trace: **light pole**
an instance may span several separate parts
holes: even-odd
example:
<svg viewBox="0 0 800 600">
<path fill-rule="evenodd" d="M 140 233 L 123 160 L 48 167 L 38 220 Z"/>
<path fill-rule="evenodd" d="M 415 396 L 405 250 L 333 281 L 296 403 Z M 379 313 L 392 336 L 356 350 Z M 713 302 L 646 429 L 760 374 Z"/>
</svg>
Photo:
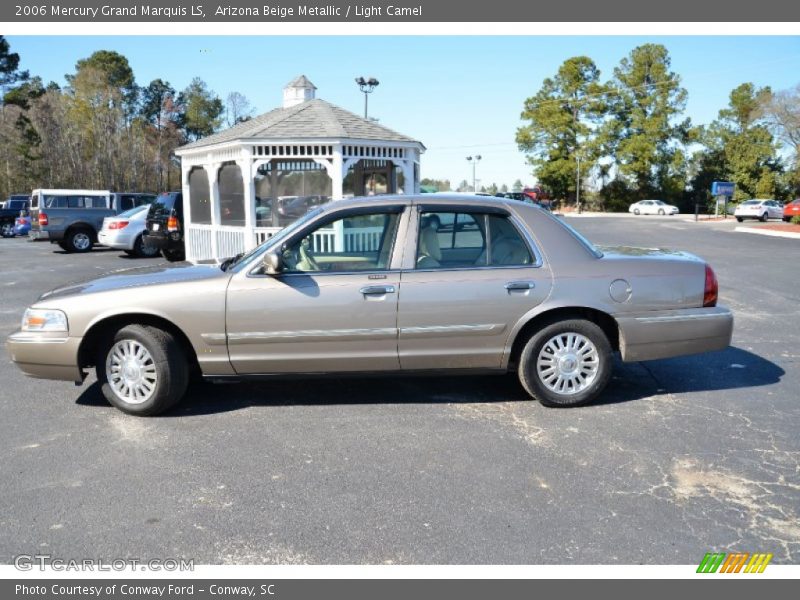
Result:
<svg viewBox="0 0 800 600">
<path fill-rule="evenodd" d="M 473 193 L 477 193 L 476 184 L 476 164 L 481 160 L 482 156 L 480 155 L 469 156 L 465 159 L 472 164 L 472 171 Z"/>
<path fill-rule="evenodd" d="M 364 109 L 364 118 L 368 119 L 368 94 L 372 93 L 379 84 L 380 82 L 373 77 L 366 79 L 363 77 L 359 77 L 354 80 L 359 86 L 360 91 L 364 93 L 365 100 Z"/>
</svg>

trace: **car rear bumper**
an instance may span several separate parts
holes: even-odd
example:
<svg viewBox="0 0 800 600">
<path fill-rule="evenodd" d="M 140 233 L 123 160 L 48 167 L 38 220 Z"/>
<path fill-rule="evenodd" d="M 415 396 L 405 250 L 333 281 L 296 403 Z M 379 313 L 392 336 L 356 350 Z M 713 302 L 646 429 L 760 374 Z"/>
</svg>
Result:
<svg viewBox="0 0 800 600">
<path fill-rule="evenodd" d="M 42 240 L 49 240 L 51 239 L 49 231 L 31 229 L 28 234 L 29 238 L 35 241 Z"/>
<path fill-rule="evenodd" d="M 6 347 L 10 358 L 25 375 L 37 378 L 71 381 L 78 383 L 83 381 L 84 375 L 78 365 L 78 352 L 82 338 L 64 336 L 58 337 L 40 333 L 33 333 L 18 331 L 7 338 Z"/>
<path fill-rule="evenodd" d="M 627 362 L 659 359 L 677 356 L 721 350 L 730 345 L 733 329 L 733 316 L 729 309 L 723 306 L 716 307 L 658 311 L 617 317 L 620 333 L 620 350 L 623 361 Z"/>
<path fill-rule="evenodd" d="M 132 249 L 135 241 L 135 237 L 127 233 L 124 234 L 120 233 L 112 234 L 102 229 L 98 234 L 98 243 L 112 248 L 119 249 L 128 250 Z"/>
<path fill-rule="evenodd" d="M 146 243 L 159 250 L 172 250 L 183 249 L 184 246 L 182 236 L 179 232 L 166 232 L 160 231 L 154 232 L 150 230 L 145 230 L 144 233 Z"/>
</svg>

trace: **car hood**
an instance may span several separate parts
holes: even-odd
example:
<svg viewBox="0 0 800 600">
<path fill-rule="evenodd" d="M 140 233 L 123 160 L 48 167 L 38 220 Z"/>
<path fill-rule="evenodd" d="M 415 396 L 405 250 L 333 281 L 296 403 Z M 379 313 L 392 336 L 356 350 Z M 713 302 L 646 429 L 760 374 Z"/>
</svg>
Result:
<svg viewBox="0 0 800 600">
<path fill-rule="evenodd" d="M 188 265 L 163 265 L 126 269 L 108 272 L 98 277 L 82 281 L 75 282 L 56 288 L 41 295 L 37 301 L 81 295 L 105 292 L 113 290 L 140 287 L 152 286 L 182 282 L 227 278 L 229 274 L 221 271 L 218 265 Z"/>
<path fill-rule="evenodd" d="M 633 258 L 652 259 L 693 261 L 704 262 L 700 258 L 693 254 L 684 251 L 661 248 L 648 248 L 625 246 L 596 246 L 603 254 L 603 258 L 608 259 L 628 259 Z"/>
</svg>

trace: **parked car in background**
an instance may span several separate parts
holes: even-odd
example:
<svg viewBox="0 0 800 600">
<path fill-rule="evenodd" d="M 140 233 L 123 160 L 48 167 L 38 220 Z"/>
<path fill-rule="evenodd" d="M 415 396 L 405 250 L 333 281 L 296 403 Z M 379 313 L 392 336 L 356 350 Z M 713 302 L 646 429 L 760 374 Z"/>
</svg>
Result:
<svg viewBox="0 0 800 600">
<path fill-rule="evenodd" d="M 172 262 L 185 261 L 183 203 L 182 192 L 166 192 L 160 194 L 150 206 L 146 218 L 146 225 L 144 231 L 143 243 L 159 250 L 166 260 Z"/>
<path fill-rule="evenodd" d="M 787 222 L 791 221 L 792 218 L 796 216 L 800 216 L 800 197 L 786 204 L 783 209 L 783 220 Z"/>
<path fill-rule="evenodd" d="M 734 211 L 734 215 L 739 223 L 746 219 L 757 219 L 765 222 L 770 218 L 782 219 L 784 215 L 784 209 L 782 203 L 775 200 L 767 199 L 755 199 L 742 202 L 737 205 Z"/>
<path fill-rule="evenodd" d="M 15 222 L 18 217 L 28 214 L 29 202 L 29 197 L 26 195 L 15 195 L 10 196 L 6 201 L 0 203 L 0 236 L 6 238 L 15 237 Z"/>
<path fill-rule="evenodd" d="M 66 252 L 89 252 L 97 241 L 97 235 L 105 218 L 137 206 L 149 204 L 155 199 L 155 194 L 135 193 L 113 193 L 97 190 L 56 190 L 40 189 L 33 192 L 31 199 L 32 226 L 28 236 L 34 240 L 46 240 L 57 244 Z"/>
<path fill-rule="evenodd" d="M 27 211 L 29 207 L 30 196 L 26 194 L 12 194 L 0 207 L 0 208 L 21 211 Z"/>
<path fill-rule="evenodd" d="M 129 414 L 154 416 L 182 399 L 193 370 L 216 382 L 275 375 L 364 373 L 473 372 L 516 373 L 528 394 L 549 406 L 577 406 L 596 399 L 611 378 L 616 351 L 624 361 L 642 361 L 723 349 L 730 344 L 733 327 L 732 312 L 717 304 L 718 286 L 713 269 L 700 258 L 684 252 L 651 248 L 595 247 L 562 220 L 530 204 L 490 197 L 429 195 L 387 196 L 335 201 L 315 209 L 246 254 L 215 264 L 159 265 L 115 272 L 46 292 L 24 313 L 21 329 L 7 339 L 8 354 L 23 372 L 35 377 L 83 382 L 88 369 L 95 368 L 100 389 L 110 403 Z"/>
<path fill-rule="evenodd" d="M 31 217 L 28 215 L 24 216 L 20 216 L 15 219 L 14 232 L 15 236 L 27 236 L 31 228 Z"/>
<path fill-rule="evenodd" d="M 143 205 L 123 212 L 116 216 L 105 218 L 101 229 L 98 235 L 98 242 L 103 245 L 124 251 L 131 256 L 146 257 L 152 257 L 159 254 L 159 249 L 149 244 L 145 239 L 143 234 L 150 205 Z"/>
<path fill-rule="evenodd" d="M 678 214 L 679 210 L 676 206 L 670 205 L 660 200 L 651 200 L 647 199 L 631 204 L 628 212 L 637 215 L 671 215 Z"/>
</svg>

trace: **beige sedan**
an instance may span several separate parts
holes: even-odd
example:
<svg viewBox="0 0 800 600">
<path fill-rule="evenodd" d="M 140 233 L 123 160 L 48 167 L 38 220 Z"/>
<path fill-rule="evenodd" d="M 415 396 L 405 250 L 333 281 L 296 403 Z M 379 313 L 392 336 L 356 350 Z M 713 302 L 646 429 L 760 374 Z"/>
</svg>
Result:
<svg viewBox="0 0 800 600">
<path fill-rule="evenodd" d="M 249 253 L 217 264 L 156 266 L 120 271 L 48 292 L 25 312 L 21 329 L 6 342 L 13 361 L 29 376 L 82 382 L 93 366 L 107 400 L 126 413 L 154 416 L 181 400 L 192 372 L 214 381 L 274 375 L 443 372 L 516 372 L 529 395 L 552 407 L 586 404 L 602 392 L 610 378 L 614 351 L 625 361 L 640 361 L 722 349 L 730 344 L 733 322 L 731 311 L 717 305 L 717 281 L 709 265 L 688 253 L 656 249 L 595 247 L 557 217 L 530 204 L 494 197 L 435 196 L 342 199 L 317 208 Z"/>
</svg>

